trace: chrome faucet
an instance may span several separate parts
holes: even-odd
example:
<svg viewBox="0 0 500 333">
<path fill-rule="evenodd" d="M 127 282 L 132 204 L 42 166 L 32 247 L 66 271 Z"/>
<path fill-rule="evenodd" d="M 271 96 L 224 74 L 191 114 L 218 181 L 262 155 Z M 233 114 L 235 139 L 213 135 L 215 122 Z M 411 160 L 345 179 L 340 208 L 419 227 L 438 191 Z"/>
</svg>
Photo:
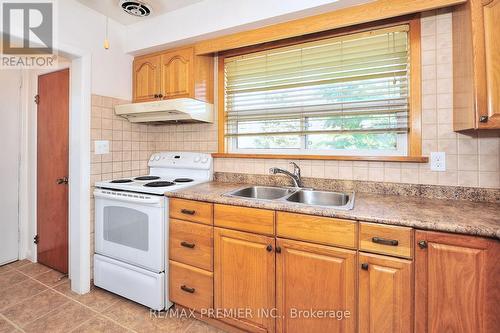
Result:
<svg viewBox="0 0 500 333">
<path fill-rule="evenodd" d="M 279 168 L 275 167 L 270 168 L 269 171 L 272 174 L 280 174 L 278 173 L 284 174 L 288 176 L 293 180 L 295 187 L 300 188 L 304 187 L 303 186 L 303 185 L 301 177 L 301 172 L 300 168 L 296 163 L 292 162 L 289 163 L 294 167 L 294 169 L 293 173 L 290 172 L 284 169 Z"/>
</svg>

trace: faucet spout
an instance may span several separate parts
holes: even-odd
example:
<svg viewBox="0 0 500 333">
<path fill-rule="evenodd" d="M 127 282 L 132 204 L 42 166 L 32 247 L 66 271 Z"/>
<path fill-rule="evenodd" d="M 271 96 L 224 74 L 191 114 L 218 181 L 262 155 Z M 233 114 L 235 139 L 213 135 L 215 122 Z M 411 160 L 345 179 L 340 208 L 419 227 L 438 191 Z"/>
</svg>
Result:
<svg viewBox="0 0 500 333">
<path fill-rule="evenodd" d="M 299 188 L 303 187 L 300 170 L 299 166 L 293 162 L 289 162 L 294 166 L 294 172 L 292 173 L 287 170 L 275 167 L 270 168 L 269 171 L 272 174 L 283 174 L 291 178 L 293 182 L 295 187 Z"/>
</svg>

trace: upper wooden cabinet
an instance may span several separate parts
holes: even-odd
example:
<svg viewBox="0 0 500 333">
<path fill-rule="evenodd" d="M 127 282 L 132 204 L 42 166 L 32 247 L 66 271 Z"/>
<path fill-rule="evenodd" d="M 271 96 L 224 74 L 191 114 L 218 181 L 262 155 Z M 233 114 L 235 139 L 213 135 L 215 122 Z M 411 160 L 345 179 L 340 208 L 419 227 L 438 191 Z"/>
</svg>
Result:
<svg viewBox="0 0 500 333">
<path fill-rule="evenodd" d="M 500 287 L 498 279 L 500 275 L 500 266 L 498 262 L 500 254 L 500 241 L 475 237 L 432 232 L 417 231 L 415 235 L 416 242 L 415 251 L 415 316 L 416 332 L 478 332 L 489 333 L 498 332 L 500 327 L 500 317 L 498 313 L 500 305 Z"/>
<path fill-rule="evenodd" d="M 474 129 L 500 129 L 500 29 L 500 0 L 470 0 L 465 3 L 456 7 L 453 12 L 453 49 L 454 91 L 454 129 L 458 131 Z"/>
<path fill-rule="evenodd" d="M 142 102 L 155 99 L 157 94 L 161 91 L 160 84 L 160 58 L 157 56 L 153 56 L 149 57 L 142 57 L 139 59 L 134 60 L 133 67 L 133 90 L 134 102 Z"/>
<path fill-rule="evenodd" d="M 134 59 L 133 70 L 133 94 L 134 102 L 140 102 L 164 99 L 183 98 L 193 98 L 213 104 L 213 65 L 214 59 L 210 56 L 195 56 L 193 46 L 181 49 L 169 50 L 149 55 L 141 56 Z"/>
</svg>

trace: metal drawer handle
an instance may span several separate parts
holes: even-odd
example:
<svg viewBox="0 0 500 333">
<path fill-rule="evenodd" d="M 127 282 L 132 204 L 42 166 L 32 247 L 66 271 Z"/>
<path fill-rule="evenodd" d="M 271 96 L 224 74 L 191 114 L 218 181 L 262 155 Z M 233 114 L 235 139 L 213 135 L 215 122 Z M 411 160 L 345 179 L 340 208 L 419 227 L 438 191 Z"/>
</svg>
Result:
<svg viewBox="0 0 500 333">
<path fill-rule="evenodd" d="M 183 285 L 180 287 L 181 289 L 182 290 L 189 293 L 193 293 L 195 292 L 195 288 L 191 288 L 186 286 L 187 285 Z"/>
<path fill-rule="evenodd" d="M 194 243 L 190 243 L 183 241 L 179 244 L 182 246 L 187 248 L 191 248 L 191 249 L 195 247 L 195 244 Z"/>
<path fill-rule="evenodd" d="M 394 246 L 398 246 L 399 243 L 398 240 L 394 240 L 377 237 L 373 237 L 372 240 L 372 242 L 379 244 Z"/>
<path fill-rule="evenodd" d="M 195 210 L 183 209 L 181 209 L 181 213 L 189 215 L 193 215 L 195 214 Z"/>
</svg>

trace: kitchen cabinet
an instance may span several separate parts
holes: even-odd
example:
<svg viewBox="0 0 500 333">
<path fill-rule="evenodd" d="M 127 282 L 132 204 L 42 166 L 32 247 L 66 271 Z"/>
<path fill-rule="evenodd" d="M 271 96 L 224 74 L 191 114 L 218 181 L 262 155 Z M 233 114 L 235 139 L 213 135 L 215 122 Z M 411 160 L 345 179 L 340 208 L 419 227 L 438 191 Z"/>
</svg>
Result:
<svg viewBox="0 0 500 333">
<path fill-rule="evenodd" d="M 475 237 L 423 231 L 417 231 L 415 237 L 415 316 L 416 332 L 498 332 L 500 327 L 500 318 L 498 314 L 500 303 L 500 291 L 499 286 L 500 266 L 497 261 L 500 256 L 500 241 Z"/>
<path fill-rule="evenodd" d="M 277 332 L 297 333 L 306 332 L 310 333 L 339 332 L 356 332 L 356 251 L 277 238 L 276 251 L 276 301 L 278 313 L 277 322 Z M 312 317 L 313 313 L 319 317 Z"/>
<path fill-rule="evenodd" d="M 384 333 L 384 332 L 405 333 L 413 331 L 413 282 L 412 262 L 409 260 L 394 258 L 386 256 L 364 253 L 360 253 L 358 269 L 359 273 L 359 332 Z"/>
<path fill-rule="evenodd" d="M 134 60 L 133 67 L 133 94 L 134 102 L 142 102 L 156 99 L 161 90 L 160 85 L 160 56 L 151 56 L 149 57 L 144 57 Z"/>
<path fill-rule="evenodd" d="M 453 8 L 453 66 L 454 74 L 453 78 L 454 90 L 454 129 L 458 131 L 474 129 L 500 129 L 500 51 L 500 23 L 500 0 L 470 0 Z"/>
<path fill-rule="evenodd" d="M 196 99 L 210 103 L 213 103 L 213 80 L 214 60 L 212 56 L 195 56 L 193 47 L 185 47 L 183 48 L 163 51 L 147 55 L 135 57 L 133 67 L 133 102 L 142 102 L 166 99 L 183 98 L 191 98 Z"/>
<path fill-rule="evenodd" d="M 275 243 L 274 238 L 265 236 L 219 228 L 214 228 L 214 307 L 225 315 L 220 319 L 249 332 L 274 332 L 274 319 L 271 314 L 265 312 L 275 308 L 275 255 L 274 251 Z"/>
</svg>

